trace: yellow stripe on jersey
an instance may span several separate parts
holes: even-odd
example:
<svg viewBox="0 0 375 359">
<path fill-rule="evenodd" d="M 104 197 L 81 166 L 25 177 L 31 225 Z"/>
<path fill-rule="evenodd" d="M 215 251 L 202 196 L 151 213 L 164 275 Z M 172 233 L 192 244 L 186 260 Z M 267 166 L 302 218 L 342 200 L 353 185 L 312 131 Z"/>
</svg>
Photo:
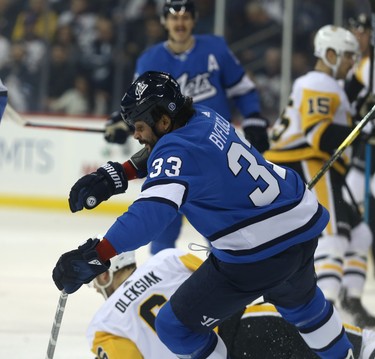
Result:
<svg viewBox="0 0 375 359">
<path fill-rule="evenodd" d="M 357 260 L 350 260 L 346 262 L 346 265 L 349 266 L 358 267 L 366 271 L 367 270 L 367 266 L 366 263 L 361 262 Z"/>
<path fill-rule="evenodd" d="M 93 343 L 92 352 L 100 359 L 145 359 L 133 341 L 130 340 L 130 339 L 117 336 L 104 332 L 96 332 Z"/>
<path fill-rule="evenodd" d="M 369 60 L 369 58 L 367 55 L 366 57 L 362 58 L 358 64 L 356 68 L 355 75 L 355 76 L 359 82 L 366 86 L 366 82 L 364 78 L 363 77 L 364 72 L 363 69 L 365 65 Z"/>
<path fill-rule="evenodd" d="M 282 150 L 291 146 L 293 146 L 293 143 L 297 142 L 299 140 L 304 137 L 301 133 L 290 136 L 290 137 L 283 140 L 278 139 L 277 141 L 273 141 L 271 151 L 274 150 Z"/>
<path fill-rule="evenodd" d="M 247 306 L 243 316 L 246 317 L 254 315 L 258 315 L 263 312 L 263 315 L 275 315 L 281 316 L 274 305 L 268 303 L 266 304 L 261 304 L 251 305 Z"/>
<path fill-rule="evenodd" d="M 322 145 L 322 137 L 323 135 L 326 131 L 328 127 L 331 123 L 332 122 L 327 120 L 323 123 L 322 123 L 315 128 L 313 132 L 313 134 L 311 142 L 312 147 L 317 150 L 320 151 L 320 149 Z"/>
<path fill-rule="evenodd" d="M 343 272 L 342 266 L 334 264 L 329 264 L 319 265 L 315 264 L 315 271 L 318 272 L 328 271 L 332 272 L 336 272 L 340 275 L 343 275 L 344 271 Z"/>
<path fill-rule="evenodd" d="M 334 204 L 330 200 L 330 182 L 326 177 L 330 174 L 325 173 L 322 177 L 315 185 L 313 190 L 320 204 L 321 204 L 332 214 L 334 210 Z M 308 172 L 305 176 L 309 179 L 313 178 L 317 172 L 321 169 L 324 163 L 319 160 L 308 160 L 303 162 L 304 166 L 304 170 Z M 333 234 L 333 229 L 331 219 L 324 230 L 326 234 Z"/>
<path fill-rule="evenodd" d="M 354 334 L 361 335 L 362 335 L 362 329 L 356 326 L 350 324 L 344 323 L 343 325 L 347 332 L 350 332 Z"/>
<path fill-rule="evenodd" d="M 182 262 L 189 270 L 194 271 L 204 262 L 199 258 L 194 255 L 189 253 L 189 254 L 184 255 L 179 257 Z"/>
<path fill-rule="evenodd" d="M 298 162 L 305 159 L 314 158 L 320 158 L 323 160 L 328 160 L 329 156 L 323 152 L 318 152 L 310 146 L 307 147 L 290 149 L 286 150 L 277 150 L 272 148 L 264 153 L 264 157 L 269 161 L 278 163 L 279 162 L 283 163 L 284 162 Z"/>
<path fill-rule="evenodd" d="M 276 163 L 299 162 L 303 160 L 312 159 L 321 159 L 321 167 L 323 166 L 324 162 L 330 159 L 330 155 L 324 152 L 315 150 L 311 147 L 306 147 L 302 148 L 299 148 L 287 150 L 273 150 L 273 148 L 263 153 L 265 159 L 271 162 Z M 346 173 L 347 169 L 340 161 L 335 161 L 332 166 L 337 172 L 343 175 Z"/>
</svg>

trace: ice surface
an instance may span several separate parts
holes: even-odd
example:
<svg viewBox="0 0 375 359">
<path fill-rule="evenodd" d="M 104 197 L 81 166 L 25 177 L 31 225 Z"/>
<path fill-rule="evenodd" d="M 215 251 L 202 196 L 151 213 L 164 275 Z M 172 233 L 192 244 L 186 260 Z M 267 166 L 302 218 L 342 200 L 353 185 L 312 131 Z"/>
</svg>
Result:
<svg viewBox="0 0 375 359">
<path fill-rule="evenodd" d="M 59 292 L 54 285 L 51 276 L 52 269 L 61 254 L 76 247 L 91 236 L 103 234 L 116 218 L 110 215 L 98 215 L 91 212 L 73 214 L 69 213 L 0 208 L 0 261 L 1 265 L 0 276 L 0 358 L 41 359 L 45 358 L 54 317 L 59 297 Z M 85 334 L 86 328 L 92 316 L 104 299 L 92 289 L 84 285 L 80 290 L 69 296 L 67 302 L 55 351 L 54 359 L 74 359 L 95 358 L 89 349 Z M 186 221 L 177 247 L 188 250 L 188 243 L 193 242 L 204 244 L 203 240 Z M 365 300 L 368 308 L 375 310 L 375 288 L 373 276 L 367 281 Z M 140 249 L 135 253 L 139 264 L 145 261 L 150 254 L 147 246 Z M 196 252 L 202 258 L 206 257 L 204 252 Z"/>
</svg>

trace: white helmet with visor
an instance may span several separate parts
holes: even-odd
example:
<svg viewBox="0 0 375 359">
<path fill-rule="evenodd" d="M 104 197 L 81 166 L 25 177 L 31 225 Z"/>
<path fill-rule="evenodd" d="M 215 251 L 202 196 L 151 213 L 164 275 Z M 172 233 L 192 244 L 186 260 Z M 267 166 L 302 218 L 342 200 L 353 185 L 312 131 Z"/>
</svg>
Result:
<svg viewBox="0 0 375 359">
<path fill-rule="evenodd" d="M 331 25 L 326 25 L 319 29 L 315 36 L 314 41 L 314 55 L 322 60 L 328 67 L 332 69 L 334 78 L 336 77 L 338 68 L 341 64 L 342 58 L 345 53 L 349 53 L 353 55 L 356 59 L 359 54 L 359 45 L 357 40 L 353 34 L 350 31 L 343 28 Z M 331 49 L 335 51 L 337 56 L 337 60 L 335 64 L 330 63 L 327 58 L 327 49 Z"/>
<path fill-rule="evenodd" d="M 106 289 L 107 288 L 112 284 L 113 280 L 113 274 L 119 270 L 125 267 L 136 263 L 135 256 L 135 252 L 133 251 L 127 251 L 129 252 L 124 252 L 112 258 L 111 259 L 111 265 L 109 269 L 108 270 L 109 274 L 109 278 L 106 284 L 100 284 L 96 277 L 93 281 L 93 286 L 100 290 L 103 295 L 107 300 L 108 296 Z"/>
</svg>

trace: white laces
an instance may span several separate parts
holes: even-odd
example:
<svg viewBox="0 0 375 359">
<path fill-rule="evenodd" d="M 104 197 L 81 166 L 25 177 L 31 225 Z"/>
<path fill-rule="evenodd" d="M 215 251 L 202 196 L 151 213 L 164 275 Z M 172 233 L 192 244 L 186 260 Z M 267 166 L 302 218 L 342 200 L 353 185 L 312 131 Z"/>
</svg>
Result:
<svg viewBox="0 0 375 359">
<path fill-rule="evenodd" d="M 200 244 L 192 242 L 188 244 L 188 248 L 192 251 L 196 251 L 196 252 L 200 251 L 204 251 L 206 252 L 206 256 L 208 257 L 211 251 L 211 246 L 207 246 Z"/>
</svg>

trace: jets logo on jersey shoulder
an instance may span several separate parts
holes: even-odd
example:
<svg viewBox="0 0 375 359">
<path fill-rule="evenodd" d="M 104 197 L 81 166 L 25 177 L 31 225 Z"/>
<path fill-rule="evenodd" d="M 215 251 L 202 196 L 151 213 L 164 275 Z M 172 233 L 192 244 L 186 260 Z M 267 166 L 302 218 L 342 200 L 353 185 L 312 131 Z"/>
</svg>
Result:
<svg viewBox="0 0 375 359">
<path fill-rule="evenodd" d="M 192 97 L 195 102 L 199 102 L 215 96 L 217 92 L 216 88 L 210 83 L 209 79 L 210 73 L 206 72 L 208 73 L 199 74 L 193 78 L 192 77 L 189 81 L 187 73 L 182 74 L 177 80 L 180 85 L 182 93 L 186 96 Z"/>
</svg>

